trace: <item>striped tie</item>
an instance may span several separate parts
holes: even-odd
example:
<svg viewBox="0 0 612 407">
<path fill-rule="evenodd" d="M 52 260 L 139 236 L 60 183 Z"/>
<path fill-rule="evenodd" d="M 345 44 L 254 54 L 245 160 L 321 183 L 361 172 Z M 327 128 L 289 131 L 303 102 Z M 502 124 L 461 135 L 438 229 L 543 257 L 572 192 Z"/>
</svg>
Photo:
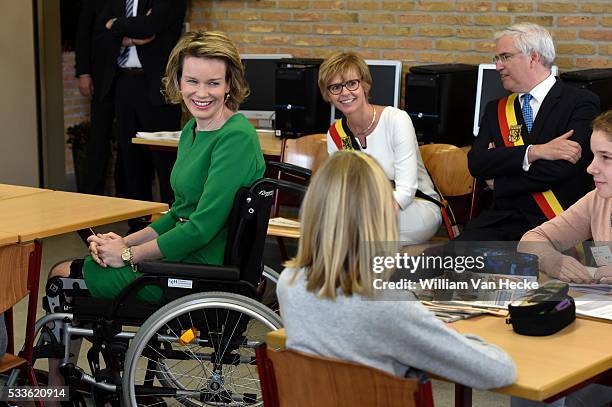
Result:
<svg viewBox="0 0 612 407">
<path fill-rule="evenodd" d="M 129 51 L 130 47 L 126 46 L 121 53 L 117 60 L 118 65 L 120 66 L 124 66 L 127 61 L 129 57 Z M 134 1 L 132 0 L 126 0 L 125 5 L 125 11 L 126 17 L 131 17 L 133 13 L 133 7 Z"/>
<path fill-rule="evenodd" d="M 523 118 L 527 127 L 529 133 L 531 133 L 532 128 L 533 124 L 533 112 L 532 108 L 530 104 L 530 100 L 532 99 L 532 95 L 528 93 L 527 93 L 522 96 L 523 100 L 522 111 Z"/>
</svg>

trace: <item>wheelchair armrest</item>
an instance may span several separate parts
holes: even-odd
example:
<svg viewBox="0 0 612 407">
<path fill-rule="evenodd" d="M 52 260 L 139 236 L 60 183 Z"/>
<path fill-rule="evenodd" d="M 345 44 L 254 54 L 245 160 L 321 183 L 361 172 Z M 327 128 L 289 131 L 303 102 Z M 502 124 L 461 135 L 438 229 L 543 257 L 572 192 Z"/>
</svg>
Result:
<svg viewBox="0 0 612 407">
<path fill-rule="evenodd" d="M 291 175 L 296 176 L 307 179 L 310 179 L 312 175 L 312 171 L 309 169 L 291 164 L 271 161 L 266 161 L 267 166 L 272 167 L 278 169 L 281 173 L 285 173 Z"/>
<path fill-rule="evenodd" d="M 240 270 L 234 266 L 229 266 L 185 263 L 157 261 L 146 261 L 139 263 L 138 267 L 140 272 L 151 275 L 162 275 L 180 278 L 207 279 L 225 281 L 239 281 L 240 277 Z"/>
</svg>

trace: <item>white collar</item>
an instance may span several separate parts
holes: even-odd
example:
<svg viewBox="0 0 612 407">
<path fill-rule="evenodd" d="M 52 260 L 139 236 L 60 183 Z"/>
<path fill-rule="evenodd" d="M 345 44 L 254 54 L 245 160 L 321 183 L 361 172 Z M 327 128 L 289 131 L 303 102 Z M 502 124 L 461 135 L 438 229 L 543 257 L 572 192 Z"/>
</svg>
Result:
<svg viewBox="0 0 612 407">
<path fill-rule="evenodd" d="M 529 92 L 535 101 L 542 103 L 542 102 L 556 82 L 555 76 L 551 72 L 548 77 L 533 88 Z M 519 93 L 519 98 L 523 96 L 526 92 L 524 93 Z"/>
</svg>

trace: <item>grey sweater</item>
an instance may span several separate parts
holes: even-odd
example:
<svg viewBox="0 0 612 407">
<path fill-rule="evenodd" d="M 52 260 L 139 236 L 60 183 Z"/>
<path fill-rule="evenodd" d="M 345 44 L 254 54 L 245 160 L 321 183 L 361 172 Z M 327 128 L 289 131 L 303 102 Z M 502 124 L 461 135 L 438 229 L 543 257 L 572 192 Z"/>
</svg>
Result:
<svg viewBox="0 0 612 407">
<path fill-rule="evenodd" d="M 404 376 L 409 367 L 419 369 L 477 389 L 485 389 L 505 386 L 514 383 L 516 374 L 513 361 L 503 350 L 472 335 L 462 335 L 447 327 L 419 302 L 411 292 L 383 292 L 375 301 L 356 295 L 348 297 L 339 293 L 334 301 L 317 297 L 315 293 L 307 291 L 304 270 L 299 270 L 295 282 L 291 281 L 296 271 L 292 269 L 285 269 L 281 274 L 277 287 L 277 293 L 282 318 L 287 334 L 286 347 L 299 351 L 368 365 L 399 376 Z"/>
</svg>

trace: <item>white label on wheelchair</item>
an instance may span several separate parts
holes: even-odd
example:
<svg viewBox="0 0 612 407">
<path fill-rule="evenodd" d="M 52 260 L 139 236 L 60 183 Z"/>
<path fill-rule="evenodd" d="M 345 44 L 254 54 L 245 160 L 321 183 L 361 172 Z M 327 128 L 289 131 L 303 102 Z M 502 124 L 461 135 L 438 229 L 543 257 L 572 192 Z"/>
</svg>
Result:
<svg viewBox="0 0 612 407">
<path fill-rule="evenodd" d="M 170 278 L 168 280 L 168 287 L 181 288 L 192 289 L 193 284 L 192 280 L 186 280 Z"/>
</svg>

